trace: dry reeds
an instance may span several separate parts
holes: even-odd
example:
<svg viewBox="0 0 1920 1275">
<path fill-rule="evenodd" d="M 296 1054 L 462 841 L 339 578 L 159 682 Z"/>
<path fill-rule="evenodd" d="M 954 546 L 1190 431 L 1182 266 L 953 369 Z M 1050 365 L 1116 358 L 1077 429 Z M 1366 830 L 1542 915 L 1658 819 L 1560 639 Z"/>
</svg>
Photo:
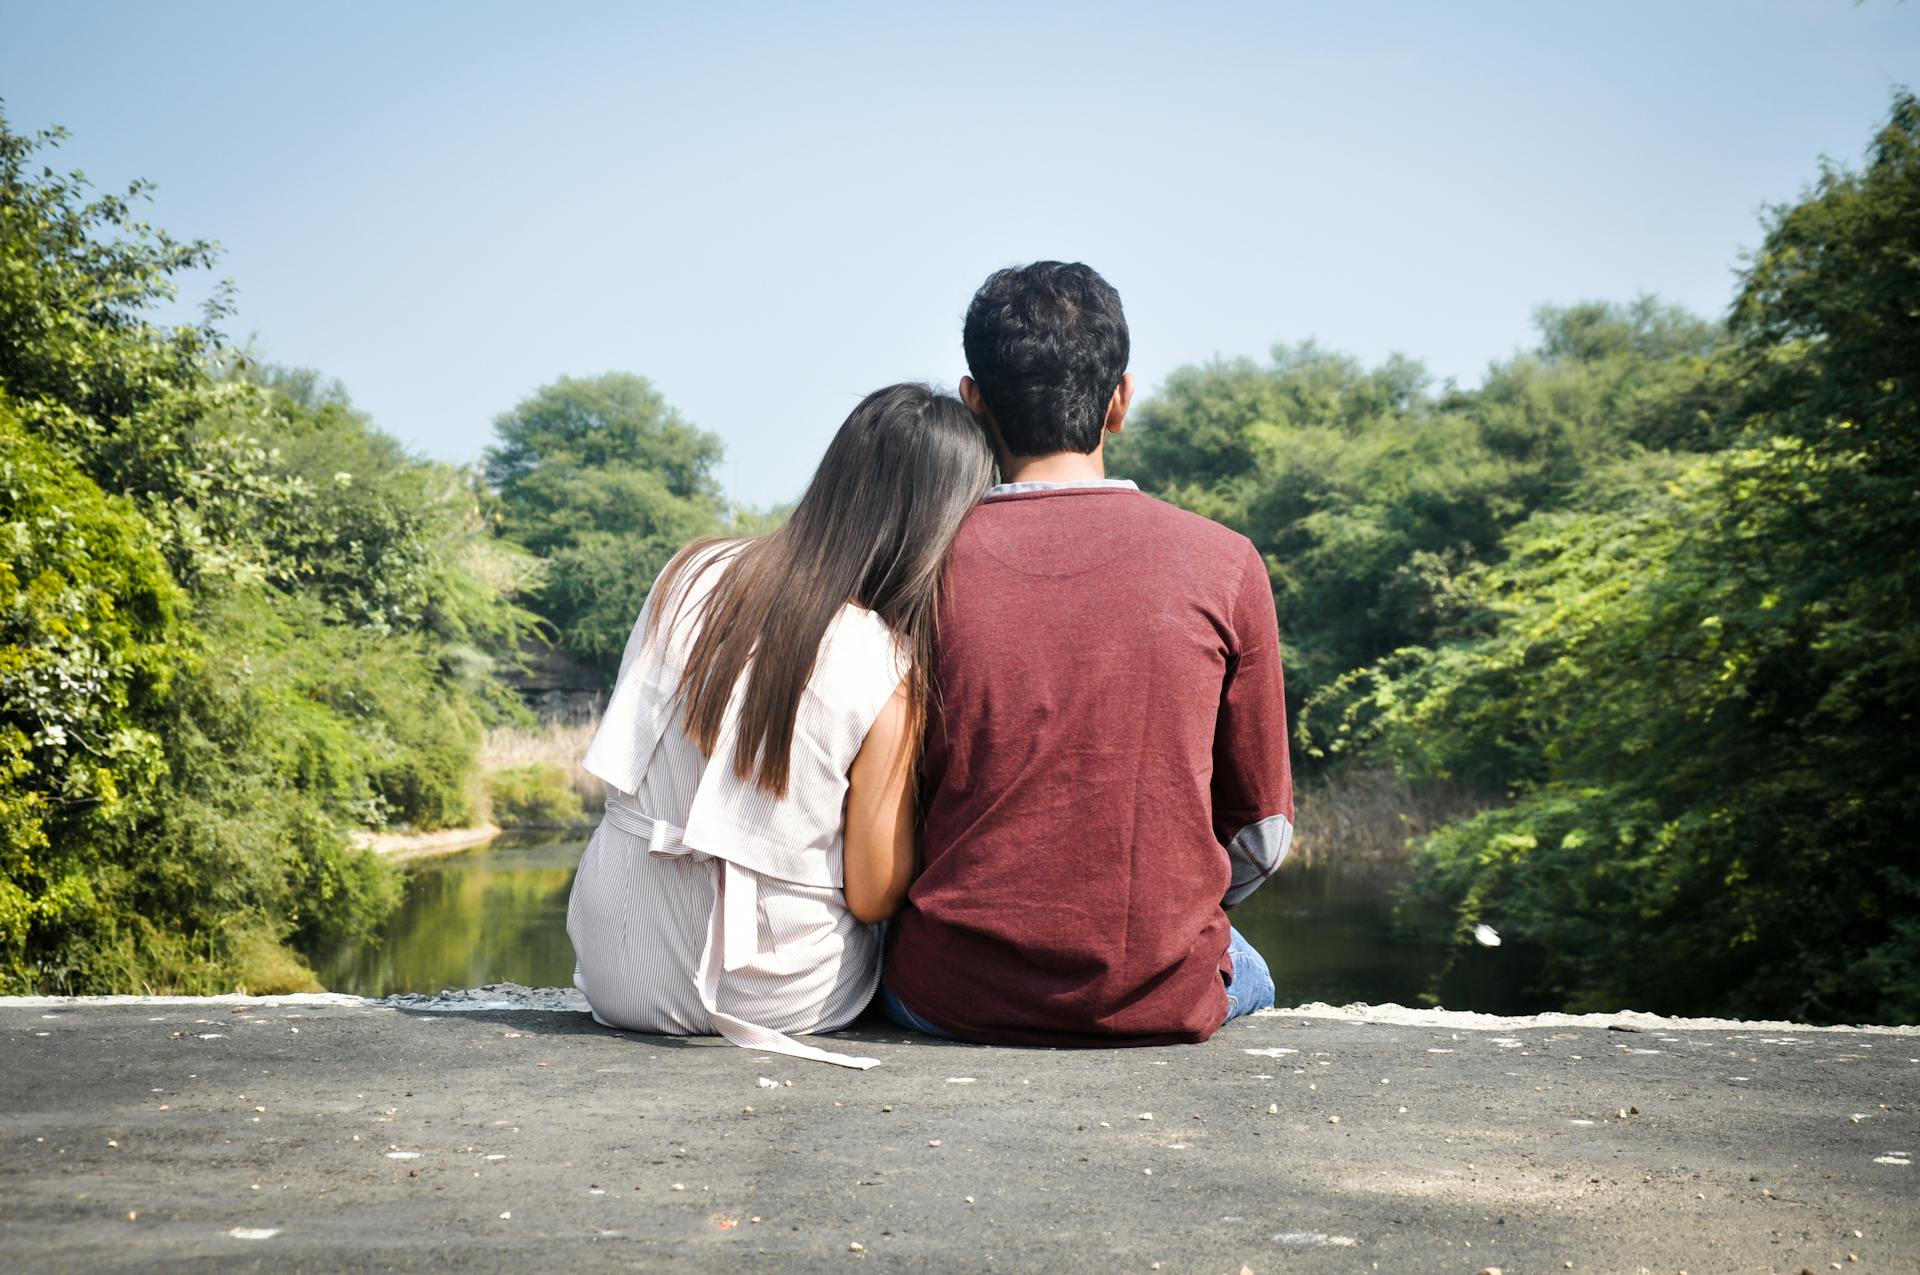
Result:
<svg viewBox="0 0 1920 1275">
<path fill-rule="evenodd" d="M 553 723 L 531 728 L 504 727 L 491 731 L 481 751 L 480 764 L 483 774 L 542 763 L 551 764 L 564 770 L 574 791 L 587 811 L 596 814 L 604 807 L 605 785 L 581 766 L 581 761 L 598 726 L 598 720 L 575 724 Z"/>
<path fill-rule="evenodd" d="M 1296 797 L 1296 835 L 1292 854 L 1309 867 L 1316 858 L 1333 855 L 1374 860 L 1406 858 L 1420 839 L 1443 824 L 1477 813 L 1493 803 L 1483 797 L 1446 783 L 1412 786 L 1388 769 L 1341 770 L 1302 786 Z"/>
</svg>

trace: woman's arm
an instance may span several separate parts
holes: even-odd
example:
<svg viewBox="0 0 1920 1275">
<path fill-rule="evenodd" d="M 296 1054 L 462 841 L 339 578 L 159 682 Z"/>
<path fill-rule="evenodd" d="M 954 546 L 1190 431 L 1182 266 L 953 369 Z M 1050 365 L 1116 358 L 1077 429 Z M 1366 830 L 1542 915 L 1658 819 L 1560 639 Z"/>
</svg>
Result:
<svg viewBox="0 0 1920 1275">
<path fill-rule="evenodd" d="M 900 908 L 917 869 L 913 762 L 915 740 L 911 739 L 908 685 L 903 681 L 873 723 L 850 769 L 844 849 L 844 893 L 849 910 L 863 923 L 873 924 L 891 917 Z"/>
</svg>

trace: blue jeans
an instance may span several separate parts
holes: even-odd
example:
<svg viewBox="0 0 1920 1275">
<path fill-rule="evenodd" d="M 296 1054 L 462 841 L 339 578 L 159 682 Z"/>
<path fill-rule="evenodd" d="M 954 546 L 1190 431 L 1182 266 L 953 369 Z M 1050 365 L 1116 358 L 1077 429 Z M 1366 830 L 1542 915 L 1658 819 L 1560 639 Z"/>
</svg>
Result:
<svg viewBox="0 0 1920 1275">
<path fill-rule="evenodd" d="M 1225 1022 L 1261 1009 L 1272 1008 L 1275 1003 L 1276 991 L 1268 964 L 1236 928 L 1230 928 L 1229 954 L 1233 965 L 1233 975 L 1226 989 L 1228 1010 Z"/>
<path fill-rule="evenodd" d="M 920 1016 L 904 1004 L 883 981 L 880 986 L 876 1000 L 884 1015 L 896 1025 L 927 1035 L 942 1039 L 958 1039 L 952 1034 Z"/>
<path fill-rule="evenodd" d="M 1226 988 L 1228 1010 L 1225 1022 L 1261 1009 L 1272 1008 L 1275 1002 L 1275 988 L 1267 962 L 1236 929 L 1230 927 L 1229 953 L 1234 972 Z M 941 1039 L 958 1039 L 953 1034 L 919 1015 L 898 998 L 883 981 L 876 999 L 884 1015 L 895 1025 Z"/>
</svg>

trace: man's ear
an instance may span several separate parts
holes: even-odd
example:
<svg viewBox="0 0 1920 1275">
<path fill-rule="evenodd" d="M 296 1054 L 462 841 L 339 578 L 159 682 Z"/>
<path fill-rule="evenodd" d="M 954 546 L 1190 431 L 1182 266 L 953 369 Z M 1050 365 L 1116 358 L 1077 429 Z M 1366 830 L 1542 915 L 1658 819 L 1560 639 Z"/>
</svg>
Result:
<svg viewBox="0 0 1920 1275">
<path fill-rule="evenodd" d="M 996 457 L 996 461 L 1003 472 L 1009 468 L 1011 460 L 997 424 L 976 382 L 969 376 L 962 376 L 958 388 L 959 396 L 987 432 Z"/>
<path fill-rule="evenodd" d="M 1134 376 L 1130 372 L 1123 375 L 1110 400 L 1103 427 L 1106 432 L 1117 434 L 1123 428 L 1124 422 L 1134 396 L 1136 385 Z"/>
<path fill-rule="evenodd" d="M 984 398 L 976 382 L 969 376 L 963 375 L 960 379 L 958 389 L 959 396 L 970 411 L 977 417 L 985 421 L 990 417 Z"/>
</svg>

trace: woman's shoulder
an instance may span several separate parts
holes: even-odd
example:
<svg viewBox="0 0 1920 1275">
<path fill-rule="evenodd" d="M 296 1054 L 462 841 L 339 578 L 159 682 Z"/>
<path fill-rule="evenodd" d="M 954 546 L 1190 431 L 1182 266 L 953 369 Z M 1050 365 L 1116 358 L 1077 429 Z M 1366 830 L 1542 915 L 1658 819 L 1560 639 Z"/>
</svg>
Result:
<svg viewBox="0 0 1920 1275">
<path fill-rule="evenodd" d="M 849 683 L 868 688 L 882 687 L 889 693 L 907 671 L 910 659 L 907 649 L 887 623 L 875 612 L 850 602 L 838 614 L 827 630 L 815 671 L 817 681 L 823 676 L 839 684 Z"/>
<path fill-rule="evenodd" d="M 724 568 L 751 542 L 746 538 L 708 538 L 691 542 L 676 553 L 661 574 L 662 579 L 671 579 L 675 590 L 710 590 L 724 572 Z"/>
</svg>

